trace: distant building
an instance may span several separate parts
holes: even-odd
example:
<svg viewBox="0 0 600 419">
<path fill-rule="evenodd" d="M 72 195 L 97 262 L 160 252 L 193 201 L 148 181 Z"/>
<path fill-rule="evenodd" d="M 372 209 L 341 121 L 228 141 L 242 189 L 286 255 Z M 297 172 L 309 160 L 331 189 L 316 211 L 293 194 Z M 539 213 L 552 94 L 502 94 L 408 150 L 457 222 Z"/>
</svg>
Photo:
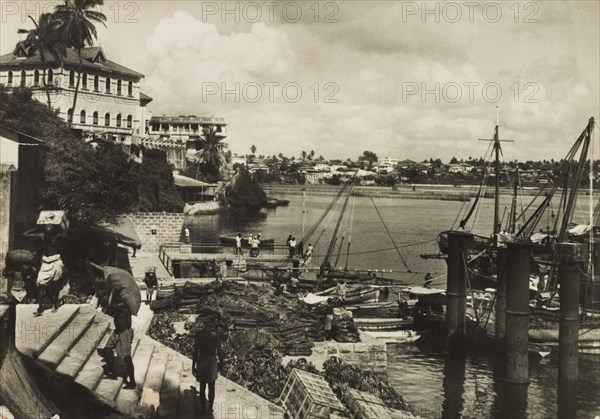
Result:
<svg viewBox="0 0 600 419">
<path fill-rule="evenodd" d="M 78 55 L 73 48 L 69 47 L 61 65 L 49 53 L 46 59 L 46 84 L 49 91 L 52 106 L 58 109 L 60 117 L 67 121 L 73 112 L 73 120 L 72 128 L 79 131 L 82 137 L 89 139 L 97 137 L 126 144 L 135 143 L 145 132 L 147 114 L 145 106 L 153 99 L 140 92 L 140 83 L 144 75 L 107 59 L 102 47 L 87 47 L 82 50 L 82 71 L 76 106 L 74 112 L 72 108 L 79 65 Z M 32 53 L 21 46 L 12 53 L 0 56 L 0 83 L 8 87 L 24 86 L 32 89 L 34 98 L 43 103 L 48 103 L 43 81 L 43 69 L 39 53 Z"/>
<path fill-rule="evenodd" d="M 194 115 L 164 116 L 153 116 L 149 122 L 148 137 L 152 140 L 159 140 L 165 142 L 170 142 L 184 147 L 189 152 L 197 152 L 197 142 L 208 128 L 214 127 L 219 136 L 226 138 L 226 125 L 224 118 L 206 117 L 199 117 Z"/>
<path fill-rule="evenodd" d="M 395 166 L 399 163 L 399 159 L 388 157 L 381 157 L 377 159 L 380 166 Z"/>
</svg>

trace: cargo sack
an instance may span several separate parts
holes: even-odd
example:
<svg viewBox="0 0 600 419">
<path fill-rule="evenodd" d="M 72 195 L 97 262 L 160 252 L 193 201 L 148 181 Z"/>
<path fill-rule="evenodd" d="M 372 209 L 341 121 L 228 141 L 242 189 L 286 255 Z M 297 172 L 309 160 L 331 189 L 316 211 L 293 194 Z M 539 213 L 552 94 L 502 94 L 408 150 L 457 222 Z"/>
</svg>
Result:
<svg viewBox="0 0 600 419">
<path fill-rule="evenodd" d="M 105 281 L 108 289 L 117 291 L 117 298 L 126 304 L 132 314 L 137 315 L 138 312 L 141 306 L 141 292 L 134 278 L 127 271 L 113 267 L 107 266 L 103 268 Z"/>
</svg>

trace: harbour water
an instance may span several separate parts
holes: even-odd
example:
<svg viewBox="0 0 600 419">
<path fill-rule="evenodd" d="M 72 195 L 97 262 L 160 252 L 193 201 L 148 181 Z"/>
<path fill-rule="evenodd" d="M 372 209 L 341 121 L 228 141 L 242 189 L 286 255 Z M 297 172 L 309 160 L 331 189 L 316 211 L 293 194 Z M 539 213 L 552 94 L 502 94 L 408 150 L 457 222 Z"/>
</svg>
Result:
<svg viewBox="0 0 600 419">
<path fill-rule="evenodd" d="M 452 227 L 465 203 L 456 201 L 393 199 L 375 199 L 375 203 L 396 244 L 400 247 L 410 273 L 404 266 L 369 198 L 357 197 L 350 201 L 349 209 L 354 212 L 351 220 L 345 221 L 340 231 L 346 235 L 338 265 L 346 265 L 346 244 L 351 236 L 348 268 L 390 270 L 385 275 L 421 284 L 426 271 L 440 277 L 440 283 L 445 283 L 446 262 L 433 259 L 421 259 L 420 254 L 437 252 L 436 238 L 439 232 Z M 447 359 L 444 353 L 426 349 L 414 344 L 388 345 L 389 380 L 416 409 L 418 414 L 426 418 L 452 417 L 452 412 L 460 412 L 462 418 L 502 417 L 503 393 L 503 376 L 492 355 L 469 355 L 464 363 Z M 230 211 L 217 214 L 185 218 L 193 242 L 218 242 L 218 235 L 253 234 L 261 233 L 262 238 L 274 238 L 276 244 L 283 244 L 290 233 L 300 240 L 302 236 L 303 215 L 302 197 L 298 195 L 278 196 L 290 200 L 289 206 L 251 215 Z M 527 402 L 522 411 L 530 418 L 556 418 L 557 407 L 558 356 L 554 352 L 548 358 L 530 360 L 530 383 L 527 393 Z M 592 418 L 600 414 L 600 356 L 585 355 L 579 359 L 578 417 Z M 331 201 L 331 197 L 307 197 L 304 224 L 307 233 Z M 474 234 L 488 235 L 492 225 L 493 200 L 487 198 L 474 216 L 478 219 Z M 325 252 L 337 219 L 336 211 L 328 221 L 328 227 L 316 245 L 316 256 Z M 313 235 L 313 241 L 323 231 L 323 226 Z M 503 197 L 508 203 L 509 197 Z"/>
</svg>

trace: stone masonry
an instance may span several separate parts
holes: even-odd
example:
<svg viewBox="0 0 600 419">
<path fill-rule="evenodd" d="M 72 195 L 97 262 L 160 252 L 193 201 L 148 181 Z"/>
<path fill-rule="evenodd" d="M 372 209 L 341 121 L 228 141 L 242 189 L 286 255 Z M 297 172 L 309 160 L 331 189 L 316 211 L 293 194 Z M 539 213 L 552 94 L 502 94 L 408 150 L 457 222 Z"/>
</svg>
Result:
<svg viewBox="0 0 600 419">
<path fill-rule="evenodd" d="M 180 240 L 183 228 L 185 215 L 182 213 L 170 213 L 164 212 L 144 213 L 141 212 L 137 213 L 128 214 L 127 217 L 133 224 L 138 235 L 142 243 L 142 252 L 158 252 L 160 244 L 167 243 L 179 242 Z"/>
</svg>

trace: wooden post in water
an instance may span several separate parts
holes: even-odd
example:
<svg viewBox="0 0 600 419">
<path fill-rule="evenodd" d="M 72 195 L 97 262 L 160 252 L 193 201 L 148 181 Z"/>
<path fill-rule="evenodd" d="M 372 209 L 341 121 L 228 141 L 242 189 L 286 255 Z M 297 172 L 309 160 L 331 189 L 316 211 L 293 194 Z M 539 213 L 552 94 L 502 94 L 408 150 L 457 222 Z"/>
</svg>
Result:
<svg viewBox="0 0 600 419">
<path fill-rule="evenodd" d="M 528 384 L 528 340 L 529 318 L 529 283 L 531 256 L 530 248 L 525 244 L 509 243 L 507 250 L 508 265 L 507 274 L 506 327 L 506 361 L 505 380 L 510 383 L 519 384 Z"/>
<path fill-rule="evenodd" d="M 446 321 L 446 345 L 447 349 L 451 354 L 456 355 L 464 353 L 464 344 L 463 340 L 466 327 L 466 285 L 467 281 L 466 262 L 468 258 L 467 251 L 474 241 L 473 234 L 458 232 L 451 232 L 448 234 L 449 244 L 448 257 L 447 294 Z"/>
<path fill-rule="evenodd" d="M 506 331 L 506 301 L 508 269 L 508 258 L 507 249 L 503 247 L 499 247 L 497 250 L 497 288 L 496 295 L 495 318 L 495 341 L 501 346 L 504 344 Z"/>
<path fill-rule="evenodd" d="M 583 264 L 586 260 L 586 250 L 584 244 L 576 243 L 558 243 L 556 247 L 556 258 L 559 263 L 560 305 L 561 318 L 559 328 L 559 376 L 558 399 L 558 412 L 560 418 L 569 418 L 576 417 L 576 405 L 578 370 L 578 346 L 579 312 L 580 273 Z"/>
</svg>

